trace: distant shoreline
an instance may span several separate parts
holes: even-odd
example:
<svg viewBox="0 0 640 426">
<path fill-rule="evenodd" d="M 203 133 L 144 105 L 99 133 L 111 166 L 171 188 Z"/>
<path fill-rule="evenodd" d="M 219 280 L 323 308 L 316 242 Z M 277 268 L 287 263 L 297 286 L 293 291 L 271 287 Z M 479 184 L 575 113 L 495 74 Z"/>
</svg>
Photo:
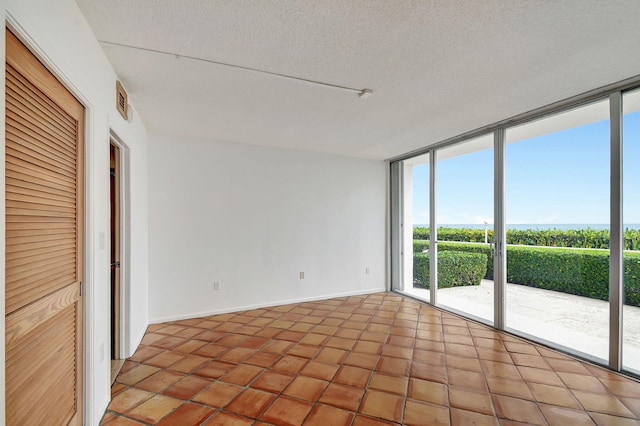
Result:
<svg viewBox="0 0 640 426">
<path fill-rule="evenodd" d="M 610 226 L 607 224 L 507 224 L 506 227 L 509 230 L 554 230 L 580 230 L 584 229 L 601 230 L 609 230 Z M 473 229 L 478 229 L 485 230 L 485 224 L 442 224 L 437 227 L 442 228 Z M 640 224 L 637 224 L 625 224 L 622 229 L 640 229 Z M 415 224 L 413 228 L 428 228 L 429 224 Z M 487 227 L 489 230 L 493 230 L 493 224 L 488 224 Z"/>
</svg>

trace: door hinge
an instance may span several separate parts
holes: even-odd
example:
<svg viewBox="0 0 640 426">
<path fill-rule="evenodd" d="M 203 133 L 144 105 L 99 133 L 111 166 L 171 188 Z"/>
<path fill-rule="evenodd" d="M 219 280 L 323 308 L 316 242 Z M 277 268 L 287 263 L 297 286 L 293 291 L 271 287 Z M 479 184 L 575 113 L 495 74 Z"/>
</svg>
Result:
<svg viewBox="0 0 640 426">
<path fill-rule="evenodd" d="M 80 282 L 79 294 L 82 298 L 83 294 L 83 282 Z"/>
</svg>

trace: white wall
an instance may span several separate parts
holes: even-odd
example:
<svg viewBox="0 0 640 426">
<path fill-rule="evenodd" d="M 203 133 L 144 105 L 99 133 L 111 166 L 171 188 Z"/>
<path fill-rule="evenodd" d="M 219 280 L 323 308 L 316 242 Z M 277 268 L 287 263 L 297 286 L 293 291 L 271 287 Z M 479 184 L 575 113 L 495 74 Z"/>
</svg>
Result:
<svg viewBox="0 0 640 426">
<path fill-rule="evenodd" d="M 128 341 L 124 342 L 128 348 L 135 349 L 146 328 L 148 316 L 147 280 L 148 268 L 147 211 L 148 204 L 147 187 L 147 139 L 145 127 L 134 113 L 134 121 L 130 124 L 121 118 L 115 110 L 115 86 L 116 76 L 87 24 L 73 0 L 5 0 L 0 6 L 5 13 L 8 23 L 42 60 L 70 89 L 87 108 L 86 169 L 86 191 L 85 340 L 85 425 L 97 425 L 110 399 L 109 330 L 109 178 L 109 144 L 110 130 L 114 131 L 127 146 L 130 168 L 130 200 L 128 207 L 130 214 L 130 299 L 135 309 L 131 309 L 129 320 Z M 103 247 L 99 243 L 101 233 L 107 241 Z M 0 395 L 2 409 L 4 407 L 4 390 Z M 3 263 L 4 247 L 2 243 L 0 256 Z M 4 31 L 0 43 L 4 47 Z M 135 96 L 130 101 L 135 107 Z M 0 149 L 4 156 L 4 143 Z M 4 167 L 1 173 L 4 180 Z"/>
<path fill-rule="evenodd" d="M 290 150 L 150 135 L 149 150 L 150 217 L 149 288 L 151 322 L 341 295 L 385 290 L 385 163 Z M 213 291 L 213 281 L 220 281 L 220 291 Z M 298 279 L 302 270 L 306 278 Z"/>
</svg>

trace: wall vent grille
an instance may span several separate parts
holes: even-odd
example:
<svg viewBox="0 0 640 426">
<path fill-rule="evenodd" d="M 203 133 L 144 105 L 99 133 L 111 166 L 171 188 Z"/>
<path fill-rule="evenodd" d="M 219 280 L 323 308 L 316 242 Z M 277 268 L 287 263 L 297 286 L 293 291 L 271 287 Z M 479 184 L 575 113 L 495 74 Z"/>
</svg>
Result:
<svg viewBox="0 0 640 426">
<path fill-rule="evenodd" d="M 116 107 L 118 111 L 125 120 L 128 120 L 128 96 L 125 90 L 120 81 L 116 81 Z"/>
</svg>

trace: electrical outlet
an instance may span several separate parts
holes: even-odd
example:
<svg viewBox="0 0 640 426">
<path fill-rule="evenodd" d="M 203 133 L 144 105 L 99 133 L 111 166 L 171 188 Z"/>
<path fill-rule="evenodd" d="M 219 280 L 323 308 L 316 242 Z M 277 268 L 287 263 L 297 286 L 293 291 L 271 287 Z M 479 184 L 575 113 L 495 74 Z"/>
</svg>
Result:
<svg viewBox="0 0 640 426">
<path fill-rule="evenodd" d="M 216 291 L 220 290 L 220 282 L 218 281 L 214 281 L 213 286 L 213 290 Z"/>
<path fill-rule="evenodd" d="M 301 278 L 299 279 L 304 279 L 304 272 L 300 272 L 299 277 Z"/>
<path fill-rule="evenodd" d="M 369 275 L 370 271 L 370 268 L 368 267 L 366 267 L 365 274 L 368 275 Z"/>
</svg>

